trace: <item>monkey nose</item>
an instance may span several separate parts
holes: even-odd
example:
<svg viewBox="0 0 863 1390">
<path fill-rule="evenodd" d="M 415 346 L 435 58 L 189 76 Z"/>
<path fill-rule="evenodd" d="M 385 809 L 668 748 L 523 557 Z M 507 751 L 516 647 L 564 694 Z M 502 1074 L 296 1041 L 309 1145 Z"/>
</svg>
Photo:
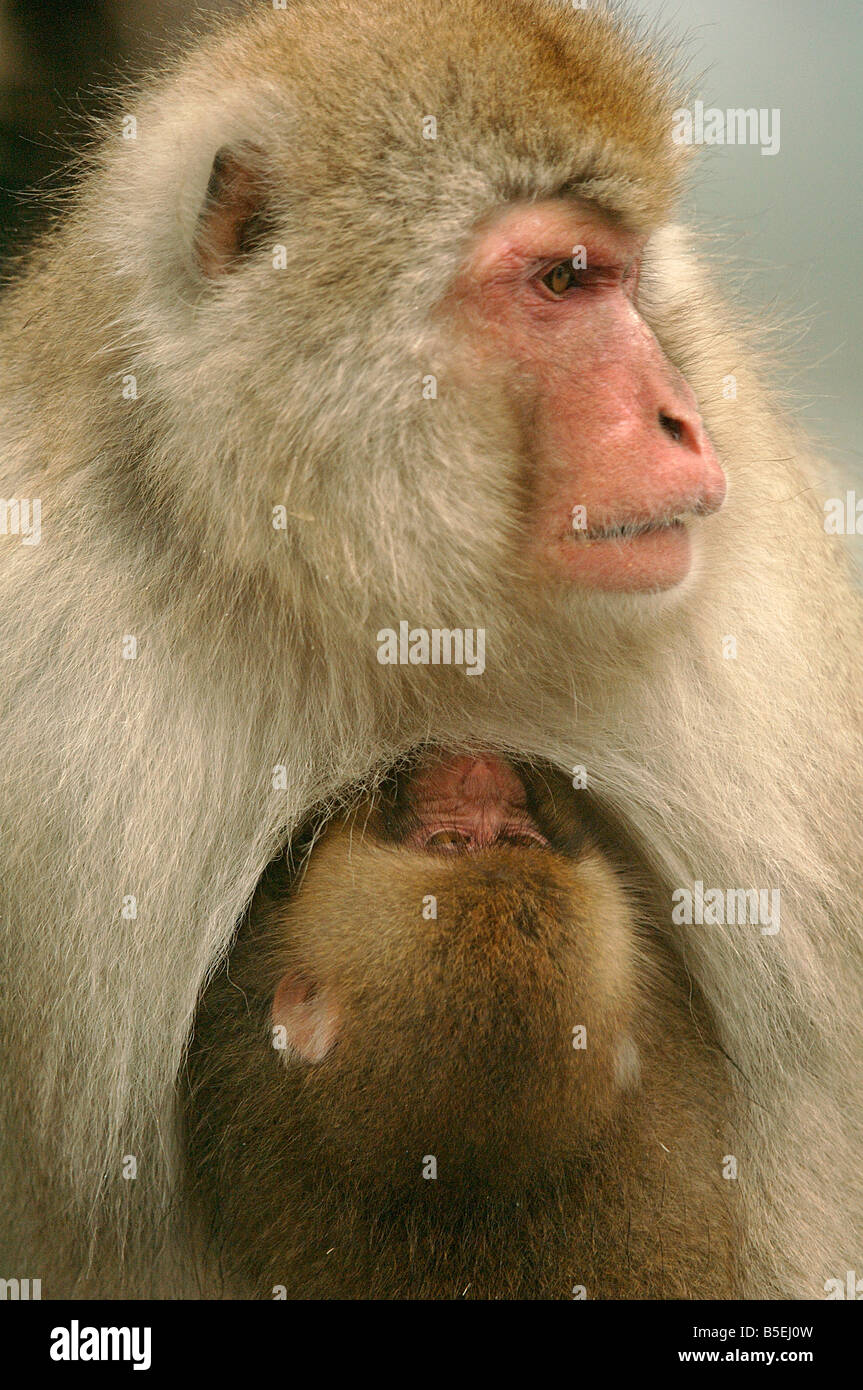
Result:
<svg viewBox="0 0 863 1390">
<path fill-rule="evenodd" d="M 686 459 L 688 472 L 694 471 L 696 497 L 692 510 L 701 516 L 716 512 L 723 504 L 727 489 L 727 480 L 702 422 L 693 398 L 691 406 L 688 402 L 678 402 L 665 408 L 659 407 L 657 414 L 658 427 L 665 441 L 675 446 L 672 452 L 679 457 L 679 467 Z"/>
<path fill-rule="evenodd" d="M 699 413 L 696 408 L 689 409 L 679 404 L 666 409 L 661 407 L 658 411 L 658 422 L 660 430 L 673 442 L 700 454 L 712 450 Z"/>
<path fill-rule="evenodd" d="M 660 427 L 676 442 L 681 442 L 684 434 L 684 430 L 688 428 L 684 421 L 669 415 L 660 410 L 658 415 Z"/>
</svg>

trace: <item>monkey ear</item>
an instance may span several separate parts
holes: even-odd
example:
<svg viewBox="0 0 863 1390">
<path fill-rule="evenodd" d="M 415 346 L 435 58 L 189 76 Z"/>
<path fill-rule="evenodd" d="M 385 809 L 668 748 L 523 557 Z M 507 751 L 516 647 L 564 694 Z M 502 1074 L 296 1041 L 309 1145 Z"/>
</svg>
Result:
<svg viewBox="0 0 863 1390">
<path fill-rule="evenodd" d="M 340 1019 L 339 1010 L 328 989 L 319 989 L 292 972 L 283 977 L 277 988 L 272 1009 L 272 1022 L 274 1027 L 284 1030 L 282 1043 L 287 1053 L 296 1059 L 310 1063 L 321 1062 L 334 1047 L 338 1037 Z"/>
<path fill-rule="evenodd" d="M 193 253 L 198 267 L 208 279 L 216 280 L 235 271 L 256 248 L 266 231 L 267 193 L 263 169 L 263 152 L 256 146 L 245 144 L 236 149 L 224 148 L 215 155 L 204 203 L 195 230 Z"/>
</svg>

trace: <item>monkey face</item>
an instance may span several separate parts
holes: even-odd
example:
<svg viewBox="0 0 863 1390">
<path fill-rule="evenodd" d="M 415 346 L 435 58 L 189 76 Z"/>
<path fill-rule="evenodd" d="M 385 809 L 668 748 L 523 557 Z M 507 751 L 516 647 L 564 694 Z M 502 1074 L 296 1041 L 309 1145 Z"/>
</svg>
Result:
<svg viewBox="0 0 863 1390">
<path fill-rule="evenodd" d="M 670 357 L 659 320 L 640 284 L 682 173 L 681 153 L 665 136 L 673 109 L 661 67 L 627 58 L 603 79 L 615 39 L 599 16 L 523 13 L 509 5 L 490 28 L 483 8 L 459 12 L 471 44 L 444 20 L 418 86 L 397 81 L 378 38 L 361 60 L 379 96 L 372 102 L 350 80 L 340 83 L 327 121 L 321 121 L 315 27 L 285 20 L 280 36 L 291 92 L 289 119 L 265 97 L 238 132 L 188 184 L 199 192 L 189 254 L 198 342 L 222 355 L 226 332 L 239 348 L 232 359 L 232 392 L 253 394 L 260 420 L 254 467 L 238 479 L 245 490 L 261 486 L 260 508 L 286 497 L 281 525 L 291 545 L 255 551 L 278 582 L 283 551 L 302 556 L 301 572 L 348 600 L 355 586 L 385 612 L 404 596 L 417 611 L 432 612 L 446 590 L 454 614 L 488 606 L 492 594 L 530 626 L 540 588 L 552 608 L 569 615 L 569 594 L 653 594 L 678 590 L 689 575 L 707 515 L 721 508 L 726 484 L 693 392 Z M 584 146 L 611 94 L 620 127 L 597 168 Z M 486 51 L 501 44 L 490 83 L 472 69 L 468 90 L 451 80 L 475 45 Z M 358 61 L 354 22 L 328 30 L 327 65 Z M 630 83 L 657 121 L 628 121 Z M 410 12 L 390 7 L 384 26 L 412 34 Z M 409 576 L 392 570 L 392 532 L 411 561 Z M 525 110 L 523 73 L 539 84 Z M 431 507 L 422 481 L 431 467 L 436 483 Z M 477 110 L 485 105 L 494 118 L 476 130 Z M 331 120 L 336 122 L 339 159 L 331 159 Z M 446 114 L 440 141 L 429 109 Z M 447 578 L 426 591 L 425 573 Z M 346 386 L 356 408 L 345 412 Z"/>
<path fill-rule="evenodd" d="M 623 889 L 572 815 L 572 791 L 528 782 L 499 758 L 434 758 L 396 779 L 387 793 L 329 827 L 313 849 L 298 891 L 270 911 L 272 964 L 281 971 L 271 997 L 271 1020 L 288 1127 L 300 1109 L 328 1160 L 388 1186 L 414 1180 L 423 1155 L 433 1155 L 448 1171 L 493 1172 L 500 1182 L 570 1156 L 610 1120 L 632 1071 L 636 938 Z M 566 797 L 565 811 L 548 804 Z"/>
<path fill-rule="evenodd" d="M 591 590 L 618 593 L 675 589 L 689 574 L 698 518 L 719 510 L 725 498 L 726 478 L 704 428 L 693 392 L 666 356 L 638 308 L 639 277 L 646 239 L 574 199 L 557 199 L 503 210 L 475 236 L 473 251 L 457 285 L 455 322 L 473 345 L 473 371 L 485 372 L 507 360 L 518 366 L 530 424 L 530 504 L 528 508 L 528 544 L 541 576 Z"/>
</svg>

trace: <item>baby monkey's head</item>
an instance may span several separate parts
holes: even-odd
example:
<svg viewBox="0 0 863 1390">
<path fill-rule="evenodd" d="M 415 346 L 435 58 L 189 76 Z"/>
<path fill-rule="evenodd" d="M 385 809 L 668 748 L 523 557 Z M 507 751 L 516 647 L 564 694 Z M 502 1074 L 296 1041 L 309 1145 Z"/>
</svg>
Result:
<svg viewBox="0 0 863 1390">
<path fill-rule="evenodd" d="M 640 1240 L 665 1280 L 667 1231 L 656 1236 L 656 1210 L 677 1234 L 704 1202 L 712 1212 L 709 1096 L 722 1090 L 697 1010 L 643 909 L 646 903 L 620 871 L 596 810 L 559 773 L 484 754 L 423 750 L 324 823 L 314 821 L 266 873 L 229 961 L 201 999 L 189 1063 L 190 1161 L 200 1190 L 209 1194 L 218 1231 L 248 1279 L 328 1293 L 398 1291 L 397 1296 L 439 1296 L 470 1271 L 491 1296 L 564 1286 L 570 1266 L 620 1289 Z M 680 1190 L 665 1191 L 673 1165 Z M 325 1262 L 338 1249 L 343 1264 Z"/>
</svg>

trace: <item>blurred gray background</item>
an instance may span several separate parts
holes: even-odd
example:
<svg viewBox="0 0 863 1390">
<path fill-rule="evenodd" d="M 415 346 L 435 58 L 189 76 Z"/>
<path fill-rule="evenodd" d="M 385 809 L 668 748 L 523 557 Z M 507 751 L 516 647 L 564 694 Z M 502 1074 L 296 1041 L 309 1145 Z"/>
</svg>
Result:
<svg viewBox="0 0 863 1390">
<path fill-rule="evenodd" d="M 747 145 L 703 148 L 689 213 L 716 238 L 717 252 L 734 267 L 727 286 L 778 328 L 775 344 L 782 349 L 778 378 L 843 481 L 863 486 L 863 413 L 860 386 L 863 357 L 859 260 L 860 178 L 863 167 L 863 0 L 631 0 L 629 8 L 681 39 L 693 98 L 720 107 L 781 109 L 781 150 L 772 158 Z M 0 255 L 26 242 L 40 219 L 39 204 L 26 201 L 29 188 L 46 187 L 68 150 L 74 149 L 90 111 L 98 108 L 100 84 L 110 83 L 118 71 L 134 72 L 170 43 L 175 30 L 198 11 L 231 10 L 232 0 L 9 0 L 0 0 Z"/>
<path fill-rule="evenodd" d="M 863 175 L 863 4 L 856 0 L 670 0 L 637 0 L 630 9 L 683 37 L 692 94 L 717 107 L 781 109 L 781 149 L 775 157 L 763 156 L 755 146 L 716 146 L 702 148 L 690 212 L 702 226 L 717 230 L 721 252 L 732 257 L 747 302 L 759 306 L 781 330 L 777 337 L 785 359 L 782 384 L 792 390 L 797 409 L 842 479 L 863 486 L 863 300 L 861 296 L 861 179 Z"/>
</svg>

